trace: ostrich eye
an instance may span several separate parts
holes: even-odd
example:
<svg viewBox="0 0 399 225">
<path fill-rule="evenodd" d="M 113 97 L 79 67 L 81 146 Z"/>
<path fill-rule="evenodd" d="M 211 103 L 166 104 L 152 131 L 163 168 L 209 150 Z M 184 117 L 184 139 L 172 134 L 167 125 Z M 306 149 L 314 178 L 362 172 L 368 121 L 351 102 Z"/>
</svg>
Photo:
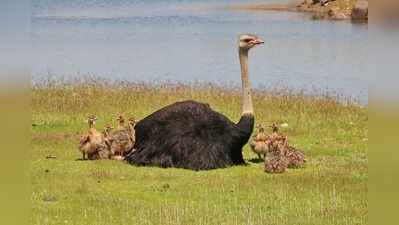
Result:
<svg viewBox="0 0 399 225">
<path fill-rule="evenodd" d="M 247 38 L 242 41 L 249 43 L 248 42 L 252 41 L 252 38 Z"/>
</svg>

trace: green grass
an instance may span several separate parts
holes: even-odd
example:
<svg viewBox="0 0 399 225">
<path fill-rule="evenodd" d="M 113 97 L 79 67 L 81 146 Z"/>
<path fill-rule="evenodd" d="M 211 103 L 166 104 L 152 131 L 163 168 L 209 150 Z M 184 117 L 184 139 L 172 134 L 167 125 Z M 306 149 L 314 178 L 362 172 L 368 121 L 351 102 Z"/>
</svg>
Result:
<svg viewBox="0 0 399 225">
<path fill-rule="evenodd" d="M 287 171 L 283 174 L 268 174 L 263 172 L 263 164 L 250 161 L 256 157 L 246 145 L 243 154 L 249 165 L 209 171 L 196 172 L 187 170 L 134 167 L 117 161 L 77 161 L 81 156 L 77 149 L 79 135 L 86 130 L 85 118 L 91 114 L 96 114 L 99 120 L 96 128 L 101 129 L 105 124 L 115 120 L 119 114 L 141 118 L 166 105 L 180 100 L 193 99 L 209 103 L 212 108 L 225 114 L 234 121 L 238 121 L 240 114 L 240 99 L 238 88 L 199 84 L 186 85 L 180 84 L 155 85 L 100 81 L 88 81 L 69 84 L 65 82 L 45 82 L 32 88 L 32 123 L 38 125 L 32 127 L 31 178 L 32 191 L 31 196 L 32 205 L 31 224 L 85 224 L 166 224 L 229 224 L 291 224 L 296 225 L 325 224 L 350 225 L 367 223 L 367 129 L 368 109 L 352 103 L 342 103 L 342 99 L 326 94 L 313 95 L 281 89 L 267 91 L 255 90 L 254 101 L 256 123 L 270 124 L 274 122 L 290 124 L 282 132 L 288 135 L 291 144 L 303 150 L 309 158 L 306 168 Z M 45 159 L 49 155 L 55 155 L 58 159 Z"/>
</svg>

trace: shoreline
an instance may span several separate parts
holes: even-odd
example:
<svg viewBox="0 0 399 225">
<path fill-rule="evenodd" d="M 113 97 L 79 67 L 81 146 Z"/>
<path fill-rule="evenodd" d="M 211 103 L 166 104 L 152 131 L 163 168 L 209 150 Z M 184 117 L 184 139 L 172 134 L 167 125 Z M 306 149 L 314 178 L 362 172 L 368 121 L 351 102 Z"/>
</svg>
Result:
<svg viewBox="0 0 399 225">
<path fill-rule="evenodd" d="M 293 12 L 309 14 L 311 17 L 311 19 L 318 20 L 341 20 L 359 22 L 368 23 L 368 0 L 330 0 L 329 4 L 323 5 L 320 3 L 312 4 L 312 0 L 302 0 L 300 1 L 293 1 L 289 3 L 283 4 L 275 3 L 271 3 L 243 4 L 231 6 L 221 7 L 219 8 L 234 10 L 266 11 L 278 11 Z M 362 10 L 361 14 L 364 14 L 364 10 L 366 10 L 366 15 L 360 18 L 356 15 L 355 17 L 354 13 L 358 13 L 359 9 Z M 362 7 L 361 9 L 358 7 Z"/>
<path fill-rule="evenodd" d="M 231 6 L 222 7 L 220 8 L 235 10 L 244 10 L 263 11 L 288 11 L 297 12 L 296 8 L 297 4 L 293 3 L 282 4 L 276 3 L 258 3 L 256 4 L 239 4 Z"/>
</svg>

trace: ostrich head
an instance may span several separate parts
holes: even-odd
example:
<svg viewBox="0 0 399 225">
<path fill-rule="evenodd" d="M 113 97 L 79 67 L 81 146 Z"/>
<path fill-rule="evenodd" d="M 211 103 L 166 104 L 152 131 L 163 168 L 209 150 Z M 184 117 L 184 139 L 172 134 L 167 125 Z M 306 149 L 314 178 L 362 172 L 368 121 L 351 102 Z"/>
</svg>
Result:
<svg viewBox="0 0 399 225">
<path fill-rule="evenodd" d="M 119 115 L 117 118 L 117 121 L 120 123 L 118 124 L 123 126 L 125 121 L 124 117 L 122 116 L 124 115 Z"/>
<path fill-rule="evenodd" d="M 128 119 L 128 124 L 132 126 L 133 128 L 137 122 L 138 121 L 134 119 L 136 118 L 132 117 Z"/>
<path fill-rule="evenodd" d="M 110 124 L 107 124 L 104 128 L 104 129 L 103 133 L 107 135 L 108 135 L 113 128 Z"/>
<path fill-rule="evenodd" d="M 90 123 L 94 125 L 97 119 L 98 118 L 94 115 L 90 116 L 89 116 L 87 121 Z"/>
<path fill-rule="evenodd" d="M 257 128 L 259 132 L 263 133 L 264 131 L 264 126 L 263 128 L 262 124 L 259 124 L 255 127 Z"/>
<path fill-rule="evenodd" d="M 271 123 L 273 124 L 269 126 L 272 128 L 272 132 L 275 133 L 277 133 L 279 130 L 279 128 L 277 124 L 275 123 Z"/>
<path fill-rule="evenodd" d="M 264 42 L 264 41 L 255 35 L 249 34 L 241 34 L 239 38 L 239 48 L 243 50 L 248 50 L 257 45 L 265 43 Z"/>
<path fill-rule="evenodd" d="M 89 125 L 90 128 L 94 126 L 96 122 L 97 118 L 95 115 L 92 115 L 88 117 L 87 121 Z"/>
</svg>

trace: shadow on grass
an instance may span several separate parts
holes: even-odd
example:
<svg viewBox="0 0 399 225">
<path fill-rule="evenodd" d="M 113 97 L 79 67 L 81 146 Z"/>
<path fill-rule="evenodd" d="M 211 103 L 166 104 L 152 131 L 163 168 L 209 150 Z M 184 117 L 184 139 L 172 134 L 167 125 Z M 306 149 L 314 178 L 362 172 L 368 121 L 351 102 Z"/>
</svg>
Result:
<svg viewBox="0 0 399 225">
<path fill-rule="evenodd" d="M 76 159 L 74 160 L 76 161 L 90 161 L 87 159 L 78 158 Z"/>
<path fill-rule="evenodd" d="M 254 163 L 259 163 L 264 162 L 264 160 L 259 158 L 255 158 L 248 160 L 249 162 Z"/>
</svg>

